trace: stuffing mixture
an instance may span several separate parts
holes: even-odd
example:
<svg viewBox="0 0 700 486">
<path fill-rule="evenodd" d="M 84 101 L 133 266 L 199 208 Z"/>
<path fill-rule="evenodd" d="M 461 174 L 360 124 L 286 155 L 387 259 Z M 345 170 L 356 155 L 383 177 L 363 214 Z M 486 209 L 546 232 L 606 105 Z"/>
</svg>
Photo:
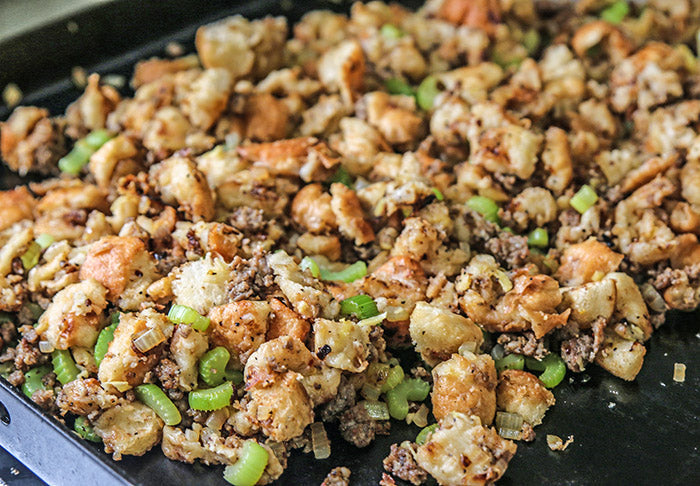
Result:
<svg viewBox="0 0 700 486">
<path fill-rule="evenodd" d="M 87 77 L 84 93 L 58 117 L 39 107 L 20 105 L 0 127 L 2 160 L 13 172 L 43 176 L 41 181 L 0 192 L 0 373 L 41 407 L 118 459 L 158 448 L 171 460 L 226 465 L 224 478 L 236 486 L 268 484 L 283 476 L 290 451 L 299 448 L 325 459 L 332 451 L 325 427 L 336 427 L 346 441 L 364 448 L 399 419 L 425 427 L 414 441 L 393 445 L 376 482 L 422 484 L 432 477 L 441 485 L 483 485 L 502 477 L 521 440 L 531 440 L 555 398 L 551 390 L 567 375 L 597 365 L 622 380 L 634 380 L 644 362 L 645 343 L 670 309 L 693 311 L 700 302 L 700 73 L 696 41 L 700 18 L 699 0 L 650 0 L 644 8 L 623 1 L 537 2 L 530 0 L 429 0 L 418 12 L 380 2 L 354 3 L 348 15 L 313 10 L 292 26 L 282 17 L 251 20 L 235 16 L 198 28 L 195 54 L 138 62 L 128 98 L 94 73 Z M 348 468 L 335 468 L 322 484 L 345 485 L 352 479 Z M 400 354 L 416 354 L 413 364 L 397 360 Z"/>
</svg>

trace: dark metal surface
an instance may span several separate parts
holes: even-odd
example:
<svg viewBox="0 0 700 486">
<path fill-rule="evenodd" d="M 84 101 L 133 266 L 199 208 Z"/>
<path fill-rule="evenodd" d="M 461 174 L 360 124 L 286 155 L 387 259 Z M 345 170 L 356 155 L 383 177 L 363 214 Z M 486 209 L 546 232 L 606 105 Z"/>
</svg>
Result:
<svg viewBox="0 0 700 486">
<path fill-rule="evenodd" d="M 635 383 L 626 383 L 593 366 L 583 375 L 572 376 L 555 390 L 557 405 L 548 413 L 534 443 L 521 445 L 501 484 L 567 484 L 586 485 L 641 484 L 700 484 L 700 313 L 689 314 L 673 314 L 649 342 L 645 365 Z M 10 80 L 16 82 L 28 94 L 22 103 L 46 106 L 56 115 L 81 93 L 68 80 L 72 65 L 81 65 L 101 73 L 130 74 L 134 62 L 140 58 L 162 54 L 167 41 L 176 40 L 191 48 L 194 31 L 199 24 L 237 12 L 254 18 L 268 13 L 287 15 L 294 22 L 307 9 L 322 7 L 347 10 L 348 2 L 289 2 L 287 11 L 277 1 L 238 3 L 225 1 L 116 2 L 73 16 L 79 27 L 78 34 L 66 34 L 67 19 L 0 44 L 0 87 Z M 222 467 L 192 466 L 167 460 L 157 448 L 140 458 L 128 457 L 116 463 L 97 446 L 80 440 L 58 422 L 43 415 L 34 405 L 0 378 L 0 402 L 6 407 L 11 423 L 0 422 L 0 446 L 6 448 L 51 485 L 108 484 L 223 484 Z M 414 438 L 418 428 L 394 422 L 390 437 L 381 437 L 368 448 L 359 450 L 342 441 L 333 426 L 328 426 L 334 454 L 321 462 L 295 451 L 279 484 L 318 485 L 332 467 L 343 465 L 353 470 L 352 485 L 376 485 L 381 477 L 381 461 L 387 454 L 391 443 Z M 574 443 L 564 452 L 552 452 L 546 447 L 545 435 L 574 436 Z M 686 383 L 672 382 L 673 366 L 676 361 L 688 365 Z M 0 170 L 0 187 L 11 187 L 22 182 L 4 168 Z M 33 485 L 32 479 L 22 475 L 22 485 Z M 9 114 L 0 106 L 0 120 Z"/>
</svg>

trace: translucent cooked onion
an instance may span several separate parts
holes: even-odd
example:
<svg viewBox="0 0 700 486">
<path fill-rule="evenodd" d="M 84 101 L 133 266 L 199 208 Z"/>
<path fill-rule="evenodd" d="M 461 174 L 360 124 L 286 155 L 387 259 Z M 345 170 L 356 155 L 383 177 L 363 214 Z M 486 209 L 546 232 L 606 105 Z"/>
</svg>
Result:
<svg viewBox="0 0 700 486">
<path fill-rule="evenodd" d="M 39 350 L 43 353 L 52 353 L 54 350 L 54 346 L 50 343 L 47 341 L 40 341 L 39 344 Z"/>
<path fill-rule="evenodd" d="M 229 416 L 229 409 L 230 408 L 226 407 L 212 412 L 206 420 L 205 424 L 207 428 L 217 431 L 221 429 Z"/>
<path fill-rule="evenodd" d="M 506 412 L 497 412 L 495 420 L 495 424 L 499 435 L 505 438 L 512 439 L 520 439 L 523 422 L 523 418 L 518 414 Z"/>
<path fill-rule="evenodd" d="M 477 343 L 475 342 L 465 342 L 458 348 L 458 353 L 463 356 L 476 353 L 477 349 Z"/>
<path fill-rule="evenodd" d="M 648 306 L 655 312 L 665 312 L 667 308 L 666 303 L 663 298 L 657 290 L 649 283 L 646 283 L 641 286 L 641 291 L 644 299 Z"/>
<path fill-rule="evenodd" d="M 319 422 L 315 422 L 311 424 L 311 430 L 312 446 L 315 459 L 325 459 L 329 457 L 331 453 L 330 442 L 328 439 L 323 423 Z"/>
<path fill-rule="evenodd" d="M 410 317 L 410 313 L 408 308 L 397 306 L 387 306 L 385 309 L 386 316 L 386 320 L 391 322 L 402 321 L 408 320 Z"/>
<path fill-rule="evenodd" d="M 423 427 L 427 426 L 428 422 L 428 418 L 429 410 L 425 404 L 421 404 L 421 405 L 415 414 L 413 415 L 412 422 L 419 427 L 423 428 Z"/>
<path fill-rule="evenodd" d="M 132 340 L 134 345 L 140 352 L 144 353 L 152 349 L 166 340 L 165 336 L 159 327 L 156 327 L 145 330 Z"/>
<path fill-rule="evenodd" d="M 369 400 L 375 401 L 379 399 L 381 392 L 381 388 L 370 384 L 366 383 L 362 386 L 361 392 L 364 397 Z"/>
<path fill-rule="evenodd" d="M 368 415 L 374 420 L 389 420 L 390 416 L 387 404 L 383 402 L 375 401 L 371 401 L 369 400 L 364 402 L 364 406 L 367 411 Z"/>
</svg>

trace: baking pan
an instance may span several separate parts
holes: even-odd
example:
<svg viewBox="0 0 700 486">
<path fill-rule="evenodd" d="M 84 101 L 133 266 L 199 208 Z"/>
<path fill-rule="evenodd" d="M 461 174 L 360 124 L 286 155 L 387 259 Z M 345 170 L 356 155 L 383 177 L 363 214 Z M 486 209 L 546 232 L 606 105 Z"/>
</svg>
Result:
<svg viewBox="0 0 700 486">
<path fill-rule="evenodd" d="M 670 313 L 666 323 L 650 339 L 644 367 L 633 384 L 622 381 L 592 365 L 584 374 L 571 375 L 554 391 L 558 404 L 549 411 L 532 444 L 519 443 L 518 451 L 500 484 L 612 485 L 617 484 L 700 484 L 700 312 L 687 314 Z M 120 1 L 104 4 L 0 43 L 0 87 L 15 81 L 26 94 L 22 103 L 48 107 L 56 115 L 81 93 L 70 82 L 71 67 L 79 65 L 102 74 L 130 74 L 137 59 L 162 54 L 167 42 L 178 41 L 191 51 L 195 29 L 201 24 L 236 13 L 252 17 L 285 15 L 293 22 L 309 9 L 320 8 L 347 11 L 351 2 L 320 2 L 265 1 L 253 2 L 175 0 L 167 1 Z M 116 463 L 98 445 L 82 441 L 62 424 L 46 414 L 0 377 L 0 444 L 50 485 L 182 484 L 223 485 L 222 467 L 193 466 L 167 460 L 157 448 L 140 458 L 127 457 Z M 414 438 L 419 428 L 393 421 L 391 436 L 381 436 L 369 447 L 359 450 L 343 441 L 333 426 L 328 426 L 333 452 L 329 459 L 319 461 L 295 451 L 290 458 L 288 469 L 277 484 L 318 485 L 334 466 L 350 467 L 352 485 L 376 485 L 381 477 L 382 463 L 391 443 Z M 564 452 L 550 452 L 545 441 L 546 434 L 575 438 Z M 26 181 L 0 168 L 0 188 L 9 188 Z M 687 364 L 687 375 L 685 383 L 672 382 L 673 368 L 675 362 Z M 5 119 L 10 111 L 0 106 L 0 119 Z M 421 2 L 400 2 L 413 6 Z"/>
</svg>

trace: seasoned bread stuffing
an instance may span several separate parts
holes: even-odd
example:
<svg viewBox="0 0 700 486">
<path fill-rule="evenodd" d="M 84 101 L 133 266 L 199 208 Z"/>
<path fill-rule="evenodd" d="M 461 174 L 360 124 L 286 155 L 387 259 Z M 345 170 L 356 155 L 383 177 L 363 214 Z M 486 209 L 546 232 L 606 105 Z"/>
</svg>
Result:
<svg viewBox="0 0 700 486">
<path fill-rule="evenodd" d="M 695 42 L 700 24 L 700 0 L 629 2 L 620 19 L 611 18 L 612 1 L 429 0 L 417 11 L 377 0 L 306 13 L 294 24 L 284 17 L 247 19 L 237 14 L 198 28 L 193 49 L 136 63 L 129 93 L 90 73 L 82 94 L 61 113 L 22 105 L 0 123 L 0 155 L 8 170 L 33 181 L 0 190 L 0 372 L 36 403 L 115 456 L 141 455 L 157 445 L 171 461 L 231 466 L 261 462 L 248 482 L 260 485 L 279 480 L 297 448 L 324 458 L 341 447 L 368 447 L 397 420 L 429 428 L 416 439 L 388 448 L 382 476 L 352 475 L 366 482 L 424 484 L 433 478 L 441 485 L 486 485 L 502 478 L 517 447 L 505 437 L 533 440 L 563 381 L 596 365 L 622 380 L 633 381 L 643 367 L 647 343 L 668 310 L 693 311 L 700 303 L 700 69 Z M 336 467 L 323 484 L 349 484 L 350 470 Z"/>
</svg>

